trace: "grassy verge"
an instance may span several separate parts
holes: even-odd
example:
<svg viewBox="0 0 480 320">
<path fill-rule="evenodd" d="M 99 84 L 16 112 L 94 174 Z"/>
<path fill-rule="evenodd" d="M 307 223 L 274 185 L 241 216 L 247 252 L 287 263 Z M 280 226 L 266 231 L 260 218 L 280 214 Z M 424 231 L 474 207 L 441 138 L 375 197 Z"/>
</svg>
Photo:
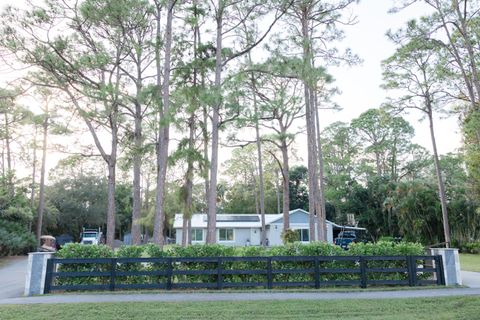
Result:
<svg viewBox="0 0 480 320">
<path fill-rule="evenodd" d="M 467 271 L 480 272 L 480 254 L 460 254 L 460 261 L 461 269 Z"/>
<path fill-rule="evenodd" d="M 480 297 L 452 297 L 450 298 L 441 298 L 370 300 L 347 300 L 315 301 L 307 300 L 228 302 L 177 302 L 173 303 L 157 302 L 146 302 L 87 304 L 26 305 L 0 306 L 0 319 L 6 320 L 27 319 L 31 320 L 42 319 L 66 319 L 70 320 L 81 319 L 99 319 L 103 320 L 114 319 L 247 319 L 367 319 L 400 319 L 404 320 L 413 319 L 476 319 L 480 310 Z"/>
<path fill-rule="evenodd" d="M 403 286 L 371 286 L 366 288 L 352 287 L 329 287 L 317 289 L 313 288 L 283 288 L 265 289 L 261 288 L 255 289 L 248 288 L 242 289 L 231 289 L 229 288 L 220 290 L 222 292 L 229 293 L 297 293 L 326 292 L 344 293 L 348 292 L 385 291 L 425 290 L 430 289 L 453 289 L 452 285 L 448 287 L 444 286 L 430 285 L 432 286 L 419 286 L 415 287 Z M 90 295 L 94 294 L 99 295 L 110 295 L 141 294 L 165 294 L 188 293 L 204 293 L 208 294 L 213 293 L 217 294 L 220 293 L 219 291 L 206 289 L 184 289 L 186 290 L 177 289 L 169 291 L 165 290 L 144 290 L 141 289 L 137 290 L 127 290 L 105 291 L 87 291 L 53 292 L 52 295 L 58 294 L 65 295 Z M 457 288 L 461 288 L 463 286 L 456 286 Z"/>
</svg>

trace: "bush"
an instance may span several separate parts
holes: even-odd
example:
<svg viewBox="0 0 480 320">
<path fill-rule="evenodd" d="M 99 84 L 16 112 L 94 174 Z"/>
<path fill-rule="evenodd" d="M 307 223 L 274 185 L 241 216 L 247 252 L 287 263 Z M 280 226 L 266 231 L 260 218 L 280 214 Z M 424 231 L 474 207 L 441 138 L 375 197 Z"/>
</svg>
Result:
<svg viewBox="0 0 480 320">
<path fill-rule="evenodd" d="M 27 231 L 25 227 L 21 224 L 16 222 L 4 220 L 0 219 L 0 256 L 16 255 L 25 254 L 31 251 L 33 251 L 36 245 L 36 239 L 33 233 Z"/>
<path fill-rule="evenodd" d="M 424 255 L 424 247 L 419 243 L 399 242 L 380 241 L 376 243 L 354 243 L 349 246 L 349 255 L 370 256 L 370 255 L 381 256 L 395 256 L 418 255 Z M 367 268 L 407 268 L 407 264 L 405 260 L 395 260 L 387 261 L 368 261 Z M 395 273 L 388 273 L 387 275 L 389 279 L 402 280 L 408 280 L 408 273 L 404 272 L 397 272 Z M 373 280 L 386 279 L 385 274 L 377 273 L 368 273 L 368 280 Z M 419 273 L 418 278 L 428 278 L 431 274 L 423 274 Z M 417 266 L 419 263 L 417 260 Z"/>
<path fill-rule="evenodd" d="M 476 241 L 478 242 L 472 242 L 464 244 L 461 246 L 460 250 L 462 253 L 479 254 L 480 254 L 480 241 Z"/>
<path fill-rule="evenodd" d="M 114 251 L 109 247 L 105 245 L 87 245 L 75 243 L 68 243 L 55 254 L 57 258 L 73 259 L 74 258 L 110 258 L 114 257 Z M 76 263 L 74 264 L 61 264 L 57 267 L 59 272 L 108 272 L 110 269 L 110 263 L 103 264 L 89 263 Z M 56 278 L 56 284 L 61 285 L 100 284 L 107 284 L 109 280 L 108 276 L 98 276 L 96 277 Z"/>
<path fill-rule="evenodd" d="M 321 242 L 302 244 L 297 242 L 268 248 L 260 247 L 236 247 L 217 245 L 194 245 L 186 247 L 172 246 L 164 250 L 157 246 L 152 244 L 141 246 L 124 246 L 117 250 L 114 255 L 113 251 L 105 246 L 97 246 L 74 244 L 69 244 L 59 251 L 57 256 L 64 258 L 98 258 L 102 257 L 135 258 L 146 256 L 153 258 L 175 257 L 180 258 L 213 257 L 212 261 L 202 262 L 180 261 L 173 264 L 173 270 L 185 272 L 200 270 L 211 270 L 211 274 L 204 275 L 188 274 L 176 275 L 172 282 L 177 283 L 215 283 L 217 279 L 216 270 L 218 266 L 215 257 L 288 256 L 349 256 L 382 255 L 390 256 L 423 255 L 423 248 L 420 244 L 403 242 L 399 243 L 385 242 L 352 244 L 347 252 L 338 246 Z M 267 282 L 267 275 L 263 273 L 267 268 L 267 260 L 259 261 L 238 260 L 223 261 L 221 268 L 228 271 L 223 275 L 223 282 L 226 287 L 242 282 L 261 283 Z M 276 270 L 285 270 L 285 272 L 276 272 L 273 276 L 273 282 L 314 282 L 315 261 L 288 261 L 274 260 L 271 267 Z M 167 261 L 153 261 L 151 262 L 117 262 L 117 271 L 166 271 L 168 266 Z M 117 277 L 118 284 L 157 284 L 166 283 L 166 275 L 146 275 Z M 358 269 L 359 263 L 358 259 L 348 260 L 320 261 L 320 269 Z M 67 284 L 105 284 L 107 279 L 103 277 L 89 277 L 87 278 L 64 278 L 58 283 Z M 74 265 L 61 265 L 62 271 L 96 271 L 109 270 L 109 266 L 81 264 Z M 406 268 L 406 261 L 398 260 L 390 261 L 368 261 L 368 268 Z M 345 280 L 360 280 L 360 274 L 343 272 L 332 274 L 321 274 L 322 281 Z M 402 272 L 383 274 L 379 273 L 375 274 L 369 273 L 369 280 L 381 279 L 386 280 L 407 279 L 407 273 Z M 251 274 L 235 275 L 228 272 L 234 270 L 252 270 Z M 313 271 L 299 273 L 291 270 L 295 269 L 308 269 Z M 420 279 L 424 276 L 419 274 Z"/>
<path fill-rule="evenodd" d="M 291 229 L 288 229 L 283 232 L 282 231 L 281 237 L 283 241 L 284 244 L 293 243 L 297 241 L 300 241 L 299 234 L 295 231 Z"/>
<path fill-rule="evenodd" d="M 146 247 L 141 245 L 139 246 L 122 246 L 114 253 L 117 258 L 142 258 L 145 251 Z M 140 262 L 117 262 L 116 270 L 120 272 L 131 272 L 148 270 L 148 264 Z M 126 276 L 124 277 L 117 277 L 115 281 L 119 284 L 128 284 L 143 283 L 148 282 L 149 276 Z"/>
</svg>

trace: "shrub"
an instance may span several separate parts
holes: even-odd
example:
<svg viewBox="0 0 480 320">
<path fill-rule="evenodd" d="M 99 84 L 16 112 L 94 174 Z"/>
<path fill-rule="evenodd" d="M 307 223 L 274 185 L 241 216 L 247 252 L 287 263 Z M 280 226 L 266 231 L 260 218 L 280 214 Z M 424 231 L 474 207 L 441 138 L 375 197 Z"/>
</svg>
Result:
<svg viewBox="0 0 480 320">
<path fill-rule="evenodd" d="M 25 227 L 19 223 L 11 221 L 3 220 L 0 217 L 0 256 L 16 255 L 25 254 L 30 251 L 34 250 L 36 245 L 36 241 L 35 237 L 33 233 L 27 231 Z"/>
<path fill-rule="evenodd" d="M 114 252 L 110 247 L 103 245 L 86 245 L 75 243 L 68 243 L 56 253 L 56 257 L 68 259 L 71 258 L 110 258 L 114 257 Z M 95 271 L 100 272 L 106 272 L 110 270 L 110 263 L 105 264 L 87 263 L 76 263 L 74 264 L 60 264 L 58 267 L 58 271 L 63 272 L 91 272 Z M 106 284 L 109 280 L 107 276 L 95 276 L 97 277 L 57 278 L 56 280 L 58 285 L 63 284 L 75 285 L 84 284 Z"/>
<path fill-rule="evenodd" d="M 81 258 L 120 257 L 135 258 L 145 256 L 156 258 L 174 257 L 179 258 L 214 257 L 212 261 L 203 262 L 179 261 L 173 264 L 173 270 L 184 272 L 200 270 L 212 270 L 212 274 L 203 275 L 189 274 L 176 275 L 172 282 L 177 283 L 215 283 L 217 279 L 216 271 L 218 264 L 215 257 L 286 256 L 348 256 L 381 255 L 391 256 L 423 255 L 423 248 L 420 244 L 403 242 L 399 243 L 385 242 L 352 244 L 347 252 L 338 246 L 321 242 L 302 244 L 297 242 L 268 248 L 260 247 L 236 247 L 217 245 L 194 245 L 186 247 L 172 246 L 162 251 L 159 246 L 151 244 L 142 246 L 124 246 L 117 250 L 114 255 L 113 251 L 105 246 L 97 246 L 74 244 L 69 244 L 59 251 L 57 256 L 64 258 Z M 267 268 L 267 261 L 237 261 L 233 259 L 229 261 L 223 261 L 221 267 L 227 271 L 223 276 L 224 286 L 232 286 L 240 282 L 267 282 L 267 276 L 264 272 Z M 315 261 L 302 261 L 298 262 L 274 260 L 271 267 L 277 271 L 273 276 L 273 282 L 314 282 Z M 167 261 L 155 261 L 151 262 L 118 262 L 117 271 L 166 271 L 168 266 Z M 119 284 L 139 284 L 166 283 L 166 275 L 149 275 L 147 276 L 126 276 L 117 278 Z M 359 259 L 348 260 L 320 261 L 320 269 L 358 269 Z M 82 264 L 75 265 L 61 265 L 62 271 L 96 271 L 109 270 L 109 266 Z M 398 260 L 390 261 L 368 261 L 368 268 L 406 268 L 406 261 Z M 79 284 L 87 283 L 94 284 L 105 284 L 107 279 L 100 277 L 64 278 L 58 283 Z M 322 281 L 339 280 L 360 280 L 360 274 L 343 272 L 332 274 L 321 274 Z M 369 274 L 369 280 L 382 279 L 407 279 L 407 273 L 402 272 L 383 274 Z M 237 275 L 231 274 L 233 270 L 254 270 L 249 274 Z M 299 273 L 293 269 L 307 269 L 311 271 Z M 420 278 L 424 276 L 419 274 Z"/>
<path fill-rule="evenodd" d="M 460 248 L 463 254 L 464 253 L 479 254 L 480 252 L 480 241 L 476 241 L 478 242 L 472 242 L 464 244 L 463 244 L 461 248 Z"/>
<path fill-rule="evenodd" d="M 367 256 L 371 255 L 380 256 L 395 256 L 418 255 L 424 255 L 424 247 L 419 243 L 399 242 L 380 241 L 376 243 L 354 243 L 349 246 L 349 255 Z M 385 261 L 368 261 L 367 268 L 407 268 L 407 264 L 405 260 L 393 260 L 389 261 L 383 260 Z M 387 275 L 389 279 L 404 280 L 408 280 L 408 273 L 404 272 L 396 272 L 387 274 L 375 273 L 368 273 L 368 280 L 386 279 Z M 418 274 L 419 279 L 420 278 L 430 277 L 430 274 Z"/>
<path fill-rule="evenodd" d="M 145 250 L 145 246 L 139 245 L 141 246 L 122 246 L 117 250 L 115 252 L 115 256 L 118 258 L 141 258 Z M 120 272 L 135 271 L 143 271 L 148 269 L 148 264 L 140 262 L 117 262 L 116 270 Z M 124 284 L 145 283 L 146 279 L 150 279 L 146 276 L 126 276 L 124 277 L 117 277 L 116 280 L 119 284 Z"/>
<path fill-rule="evenodd" d="M 282 231 L 281 237 L 283 241 L 284 244 L 293 243 L 297 241 L 300 241 L 299 234 L 295 231 L 291 229 L 288 229 L 283 232 Z"/>
</svg>

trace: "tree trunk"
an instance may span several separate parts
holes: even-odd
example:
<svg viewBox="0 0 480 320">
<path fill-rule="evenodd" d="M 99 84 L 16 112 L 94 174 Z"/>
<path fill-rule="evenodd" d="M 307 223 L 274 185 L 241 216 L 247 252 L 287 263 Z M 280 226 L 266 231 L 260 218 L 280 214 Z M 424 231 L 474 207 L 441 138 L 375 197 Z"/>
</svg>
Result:
<svg viewBox="0 0 480 320">
<path fill-rule="evenodd" d="M 189 220 L 186 214 L 184 212 L 182 222 L 182 236 L 181 243 L 182 247 L 186 247 L 188 243 L 188 224 Z"/>
<path fill-rule="evenodd" d="M 202 129 L 203 141 L 203 148 L 204 166 L 204 170 L 203 174 L 204 178 L 205 202 L 205 204 L 208 209 L 209 193 L 210 182 L 209 179 L 209 166 L 208 145 L 209 141 L 208 132 L 208 115 L 207 108 L 208 107 L 204 106 L 203 111 L 203 121 L 204 125 Z"/>
<path fill-rule="evenodd" d="M 141 244 L 141 227 L 140 223 L 141 213 L 141 188 L 140 184 L 141 178 L 142 154 L 142 144 L 143 146 L 142 137 L 142 109 L 138 100 L 141 89 L 137 87 L 137 100 L 135 104 L 135 116 L 134 143 L 133 166 L 133 201 L 132 224 L 131 234 L 132 238 L 132 244 L 137 245 Z"/>
<path fill-rule="evenodd" d="M 37 223 L 36 230 L 37 242 L 40 246 L 40 238 L 42 234 L 43 218 L 44 211 L 45 207 L 45 172 L 46 164 L 47 148 L 48 126 L 49 117 L 48 116 L 48 110 L 46 110 L 45 118 L 43 125 L 43 135 L 42 154 L 42 158 L 41 173 L 39 191 L 39 203 L 37 215 Z"/>
<path fill-rule="evenodd" d="M 277 204 L 277 214 L 281 214 L 282 213 L 281 204 L 280 194 L 279 177 L 278 170 L 275 170 L 275 178 L 276 176 L 275 183 L 276 196 Z"/>
<path fill-rule="evenodd" d="M 169 95 L 171 50 L 172 44 L 172 25 L 174 0 L 169 0 L 167 10 L 167 18 L 165 40 L 165 57 L 163 75 L 162 97 L 163 103 L 161 114 L 161 120 L 166 123 L 160 124 L 159 133 L 159 138 L 157 150 L 157 185 L 156 202 L 154 228 L 154 242 L 162 247 L 164 243 L 164 239 L 163 235 L 165 218 L 164 205 L 164 201 L 168 153 L 169 135 L 169 125 L 168 121 L 169 113 Z"/>
<path fill-rule="evenodd" d="M 310 38 L 308 23 L 308 8 L 305 6 L 302 10 L 301 24 L 302 24 L 303 57 L 305 72 L 304 79 L 302 79 L 304 84 L 304 94 L 306 113 L 307 144 L 308 158 L 308 175 L 309 197 L 309 240 L 312 241 L 316 240 L 315 233 L 315 216 L 316 198 L 317 192 L 316 188 L 317 182 L 317 159 L 315 159 L 315 126 L 313 110 L 313 102 L 312 98 L 313 92 L 311 75 L 312 69 L 311 63 L 312 59 L 311 55 Z"/>
<path fill-rule="evenodd" d="M 35 128 L 33 140 L 33 151 L 32 172 L 32 180 L 31 189 L 30 202 L 32 210 L 33 210 L 35 201 L 35 190 L 36 178 L 36 174 L 37 164 L 36 166 L 37 160 L 37 132 L 37 127 L 35 124 Z"/>
<path fill-rule="evenodd" d="M 114 153 L 112 149 L 111 161 L 108 164 L 108 198 L 107 221 L 107 234 L 106 238 L 108 246 L 113 248 L 113 244 L 115 240 L 115 201 L 116 167 L 116 145 L 115 147 L 115 156 L 113 156 Z"/>
<path fill-rule="evenodd" d="M 216 216 L 217 206 L 216 208 L 217 194 L 218 154 L 219 134 L 219 114 L 222 103 L 221 90 L 222 55 L 222 37 L 223 15 L 223 1 L 219 0 L 217 8 L 216 25 L 216 48 L 215 81 L 214 87 L 215 89 L 215 103 L 213 107 L 212 126 L 212 140 L 210 168 L 210 182 L 208 198 L 208 212 L 207 229 L 206 244 L 212 244 L 216 242 Z"/>
<path fill-rule="evenodd" d="M 182 235 L 182 246 L 188 246 L 191 242 L 190 225 L 193 207 L 193 186 L 194 164 L 192 153 L 195 149 L 195 131 L 196 125 L 195 108 L 191 113 L 188 123 L 189 129 L 189 136 L 187 160 L 187 171 L 185 177 L 185 188 L 186 196 L 183 216 Z M 194 41 L 193 46 L 194 58 L 195 62 L 198 58 L 199 30 L 198 23 L 197 22 L 194 28 Z M 196 66 L 193 71 L 193 87 L 196 91 L 198 85 L 197 80 L 198 71 Z M 195 19 L 198 20 L 198 14 L 197 1 L 193 1 Z M 199 108 L 198 99 L 194 99 L 194 104 Z"/>
<path fill-rule="evenodd" d="M 10 193 L 13 194 L 13 189 L 12 162 L 11 156 L 10 135 L 10 131 L 8 119 L 8 112 L 4 112 L 5 132 L 5 140 L 7 159 L 7 170 L 8 188 Z"/>
<path fill-rule="evenodd" d="M 319 200 L 317 206 L 318 209 L 317 214 L 317 225 L 318 241 L 327 241 L 326 213 L 325 198 L 324 173 L 324 169 L 323 152 L 321 136 L 320 131 L 319 112 L 318 107 L 318 98 L 316 93 L 315 95 L 315 108 L 314 113 L 316 125 L 317 144 L 318 150 L 317 156 L 318 160 L 318 179 L 319 183 L 318 188 L 318 192 L 319 194 L 317 198 Z"/>
<path fill-rule="evenodd" d="M 189 242 L 187 237 L 188 233 L 188 229 L 190 218 L 191 220 L 193 205 L 193 178 L 194 164 L 194 160 L 190 154 L 191 151 L 194 150 L 195 126 L 195 115 L 193 111 L 189 120 L 189 130 L 190 130 L 188 147 L 190 151 L 187 157 L 187 171 L 185 177 L 185 193 L 186 191 L 183 217 L 183 221 L 182 246 L 186 246 Z"/>
<path fill-rule="evenodd" d="M 447 249 L 451 243 L 450 234 L 450 230 L 448 218 L 447 206 L 445 190 L 439 159 L 437 149 L 435 136 L 434 129 L 433 118 L 432 114 L 431 107 L 429 107 L 428 116 L 429 120 L 430 132 L 434 157 L 435 168 L 436 172 L 439 190 L 439 194 L 441 205 L 443 221 L 444 235 Z"/>
<path fill-rule="evenodd" d="M 282 149 L 281 147 L 282 157 L 282 177 L 283 199 L 283 222 L 284 220 L 283 231 L 285 232 L 290 229 L 289 216 L 290 206 L 289 183 L 289 163 L 288 148 L 287 143 L 285 139 L 286 135 L 285 136 L 286 132 L 282 132 L 283 137 L 281 143 Z"/>
<path fill-rule="evenodd" d="M 263 246 L 266 246 L 266 236 L 265 213 L 265 206 L 264 183 L 263 170 L 262 151 L 259 127 L 258 118 L 259 120 L 257 101 L 255 92 L 253 94 L 254 113 L 256 118 L 255 123 L 256 141 L 258 162 L 259 178 L 259 198 L 261 221 L 261 242 Z M 251 78 L 253 88 L 255 88 L 255 80 L 252 75 L 252 80 Z M 249 54 L 250 61 L 251 59 Z"/>
<path fill-rule="evenodd" d="M 305 83 L 305 89 L 306 121 L 307 134 L 308 168 L 308 176 L 309 196 L 308 194 L 309 202 L 309 240 L 314 242 L 316 238 L 315 235 L 315 220 L 316 197 L 317 193 L 316 186 L 316 170 L 317 172 L 316 164 L 314 144 L 315 144 L 315 136 L 313 124 L 314 118 L 311 109 L 310 90 Z"/>
</svg>

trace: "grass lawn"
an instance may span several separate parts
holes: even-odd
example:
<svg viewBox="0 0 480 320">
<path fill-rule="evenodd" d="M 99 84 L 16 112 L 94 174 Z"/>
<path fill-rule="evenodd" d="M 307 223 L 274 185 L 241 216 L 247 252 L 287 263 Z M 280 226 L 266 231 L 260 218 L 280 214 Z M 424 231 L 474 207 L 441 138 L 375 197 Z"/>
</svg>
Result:
<svg viewBox="0 0 480 320">
<path fill-rule="evenodd" d="M 461 270 L 477 272 L 480 272 L 480 254 L 460 254 L 460 260 Z"/>
<path fill-rule="evenodd" d="M 430 298 L 374 300 L 320 300 L 316 301 L 306 300 L 231 302 L 145 302 L 89 304 L 19 305 L 0 306 L 0 319 L 5 320 L 27 319 L 31 320 L 42 319 L 66 319 L 70 320 L 97 319 L 105 320 L 112 319 L 258 319 L 393 319 L 407 320 L 412 319 L 478 319 L 480 311 L 480 297 L 453 297 L 449 298 Z"/>
</svg>

